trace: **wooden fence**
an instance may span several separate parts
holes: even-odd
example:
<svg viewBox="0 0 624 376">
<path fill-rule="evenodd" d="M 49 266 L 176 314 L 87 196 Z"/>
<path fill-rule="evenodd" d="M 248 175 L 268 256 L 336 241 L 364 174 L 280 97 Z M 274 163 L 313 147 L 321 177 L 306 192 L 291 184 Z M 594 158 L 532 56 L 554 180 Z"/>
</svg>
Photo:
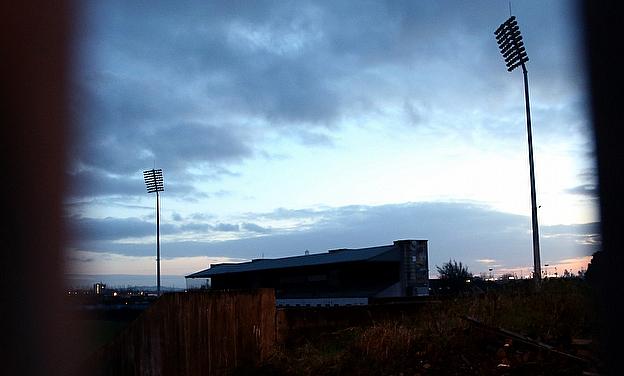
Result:
<svg viewBox="0 0 624 376">
<path fill-rule="evenodd" d="M 91 365 L 97 367 L 96 375 L 216 375 L 225 373 L 236 366 L 257 364 L 268 356 L 276 341 L 276 315 L 274 291 L 269 288 L 250 291 L 229 291 L 195 292 L 165 294 L 115 339 L 99 350 L 95 355 Z"/>
</svg>

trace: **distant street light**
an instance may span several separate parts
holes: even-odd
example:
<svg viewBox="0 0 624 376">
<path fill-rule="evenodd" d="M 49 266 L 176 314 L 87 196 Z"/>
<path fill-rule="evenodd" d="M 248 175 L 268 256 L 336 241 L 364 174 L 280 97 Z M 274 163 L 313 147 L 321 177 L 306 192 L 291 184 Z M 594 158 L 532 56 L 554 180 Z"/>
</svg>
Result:
<svg viewBox="0 0 624 376">
<path fill-rule="evenodd" d="M 153 169 L 151 170 L 147 170 L 143 172 L 145 182 L 148 193 L 156 193 L 156 214 L 157 236 L 157 296 L 160 296 L 161 289 L 160 272 L 160 247 L 159 224 L 160 220 L 159 219 L 160 215 L 159 210 L 159 192 L 164 191 L 163 177 L 162 173 L 162 169 Z"/>
<path fill-rule="evenodd" d="M 541 268 L 538 225 L 535 182 L 531 122 L 529 98 L 528 78 L 528 74 L 525 63 L 529 61 L 515 16 L 512 16 L 498 27 L 494 33 L 502 55 L 504 59 L 509 73 L 521 65 L 523 72 L 527 129 L 529 158 L 532 212 L 532 233 L 533 237 L 534 277 L 535 285 L 539 288 L 541 280 Z"/>
</svg>

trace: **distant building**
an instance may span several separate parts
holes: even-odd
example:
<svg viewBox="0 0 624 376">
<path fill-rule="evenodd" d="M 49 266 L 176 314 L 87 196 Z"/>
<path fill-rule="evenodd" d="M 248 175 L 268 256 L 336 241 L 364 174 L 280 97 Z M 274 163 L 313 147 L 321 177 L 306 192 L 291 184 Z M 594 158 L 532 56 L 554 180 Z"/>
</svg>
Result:
<svg viewBox="0 0 624 376">
<path fill-rule="evenodd" d="M 186 276 L 187 285 L 197 285 L 196 279 L 210 279 L 212 289 L 274 288 L 278 305 L 285 306 L 353 305 L 368 304 L 375 299 L 420 296 L 427 296 L 429 292 L 427 240 L 399 240 L 390 245 L 356 249 L 335 249 L 324 253 L 272 259 L 256 259 L 249 262 L 214 264 L 208 269 Z"/>
</svg>

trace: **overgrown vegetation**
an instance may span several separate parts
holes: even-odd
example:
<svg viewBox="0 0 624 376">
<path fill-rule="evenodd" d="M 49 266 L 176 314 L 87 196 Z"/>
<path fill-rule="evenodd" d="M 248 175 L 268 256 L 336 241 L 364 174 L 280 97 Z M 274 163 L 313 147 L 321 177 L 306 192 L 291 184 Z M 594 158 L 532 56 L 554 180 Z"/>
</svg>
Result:
<svg viewBox="0 0 624 376">
<path fill-rule="evenodd" d="M 394 319 L 328 331 L 319 330 L 317 335 L 298 338 L 292 346 L 277 348 L 270 359 L 259 367 L 252 370 L 238 369 L 237 374 L 306 375 L 338 375 L 342 374 L 373 375 L 475 375 L 528 374 L 534 375 L 579 374 L 586 370 L 600 370 L 599 353 L 597 347 L 598 323 L 591 299 L 591 289 L 580 279 L 551 279 L 545 281 L 540 293 L 533 292 L 529 281 L 515 281 L 475 296 L 451 298 L 425 304 L 414 313 Z M 464 316 L 470 316 L 492 327 L 501 327 L 553 346 L 558 351 L 591 360 L 585 363 L 494 334 L 481 330 L 466 320 Z M 578 339 L 584 339 L 585 345 L 577 347 Z"/>
</svg>

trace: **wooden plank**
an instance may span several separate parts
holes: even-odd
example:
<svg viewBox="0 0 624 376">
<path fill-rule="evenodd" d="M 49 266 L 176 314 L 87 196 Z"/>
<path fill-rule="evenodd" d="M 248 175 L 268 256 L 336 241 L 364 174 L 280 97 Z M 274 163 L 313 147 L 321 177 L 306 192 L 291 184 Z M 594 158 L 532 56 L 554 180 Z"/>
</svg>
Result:
<svg viewBox="0 0 624 376">
<path fill-rule="evenodd" d="M 265 359 L 271 352 L 276 340 L 275 315 L 275 297 L 272 288 L 246 291 L 194 292 L 165 294 L 149 308 L 118 337 L 98 352 L 95 357 L 102 375 L 179 375 L 222 374 L 242 364 L 256 364 Z"/>
</svg>

